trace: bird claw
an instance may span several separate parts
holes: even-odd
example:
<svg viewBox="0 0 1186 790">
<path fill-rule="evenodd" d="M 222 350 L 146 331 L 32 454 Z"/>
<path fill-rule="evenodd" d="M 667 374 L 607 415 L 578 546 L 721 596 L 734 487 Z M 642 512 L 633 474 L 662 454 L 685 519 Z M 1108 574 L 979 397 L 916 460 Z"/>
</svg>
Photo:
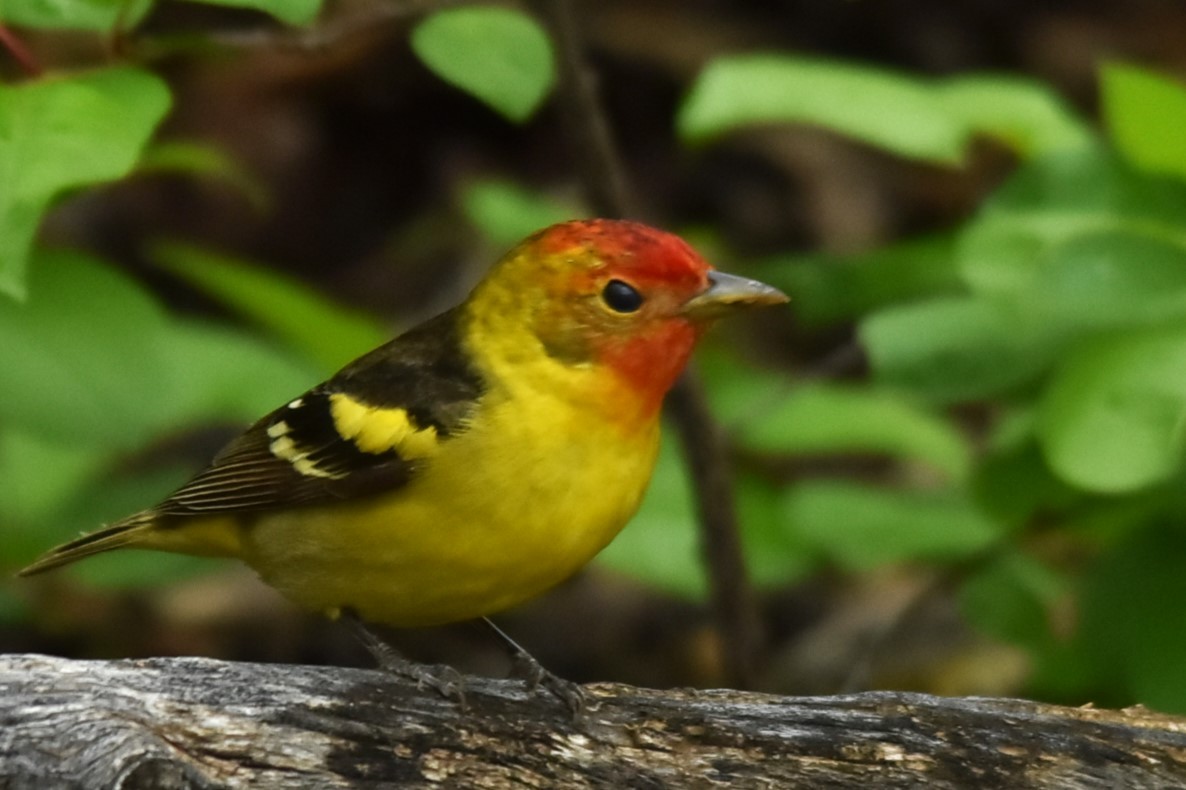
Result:
<svg viewBox="0 0 1186 790">
<path fill-rule="evenodd" d="M 467 710 L 464 675 L 449 665 L 427 665 L 417 663 L 404 659 L 402 665 L 396 668 L 384 667 L 389 671 L 414 681 L 419 689 L 432 689 L 445 698 L 454 700 L 462 711 Z"/>
<path fill-rule="evenodd" d="M 445 698 L 456 701 L 462 712 L 467 709 L 465 694 L 465 678 L 459 671 L 448 665 L 428 665 L 412 661 L 402 656 L 392 647 L 369 629 L 355 615 L 345 618 L 355 634 L 372 655 L 381 669 L 397 676 L 414 682 L 418 689 L 432 689 Z"/>
<path fill-rule="evenodd" d="M 588 697 L 580 684 L 564 679 L 548 670 L 526 651 L 518 650 L 513 655 L 514 673 L 523 679 L 529 692 L 536 693 L 542 688 L 554 696 L 567 707 L 574 721 L 580 719 L 587 707 Z"/>
</svg>

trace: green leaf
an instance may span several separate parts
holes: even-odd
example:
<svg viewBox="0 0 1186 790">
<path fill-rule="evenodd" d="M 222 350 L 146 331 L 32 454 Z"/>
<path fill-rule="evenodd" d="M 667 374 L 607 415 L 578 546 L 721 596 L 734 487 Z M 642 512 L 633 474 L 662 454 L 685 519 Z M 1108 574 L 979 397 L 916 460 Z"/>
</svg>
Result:
<svg viewBox="0 0 1186 790">
<path fill-rule="evenodd" d="M 750 54 L 717 58 L 702 72 L 679 111 L 677 127 L 684 140 L 697 143 L 747 125 L 777 123 L 805 123 L 825 128 L 905 157 L 945 164 L 959 164 L 971 137 L 977 133 L 996 138 L 1024 157 L 1092 147 L 1095 140 L 1087 125 L 1042 83 L 1017 78 L 983 75 L 936 81 L 880 68 L 818 59 L 770 54 Z"/>
<path fill-rule="evenodd" d="M 963 584 L 959 593 L 961 607 L 970 622 L 990 636 L 1038 650 L 1050 644 L 1052 638 L 1050 613 L 1059 599 L 1067 594 L 1068 586 L 1054 571 L 1028 555 L 1014 552 L 1004 554 L 978 569 Z"/>
<path fill-rule="evenodd" d="M 1186 148 L 1182 143 L 1182 131 L 1186 126 L 1186 87 L 1180 82 L 1132 65 L 1113 63 L 1103 66 L 1101 88 L 1104 119 L 1114 144 L 1128 160 L 1146 170 L 1186 178 Z"/>
<path fill-rule="evenodd" d="M 6 426 L 0 434 L 0 478 L 5 481 L 5 494 L 0 499 L 0 530 L 5 538 L 0 543 L 0 574 L 6 568 L 17 569 L 48 548 L 56 538 L 70 536 L 70 530 L 62 531 L 56 519 L 63 502 L 73 497 L 76 491 L 111 463 L 111 453 L 107 448 L 74 443 L 62 438 L 52 441 Z"/>
<path fill-rule="evenodd" d="M 1183 444 L 1183 419 L 1186 415 L 1186 329 L 1180 326 L 1104 336 L 1081 345 L 1055 372 L 1040 406 L 1038 433 L 1049 464 L 1064 480 L 1086 489 L 1109 493 L 1133 491 L 1170 478 L 1181 466 Z"/>
<path fill-rule="evenodd" d="M 956 483 L 966 479 L 971 465 L 970 448 L 957 430 L 945 420 L 896 393 L 832 384 L 809 384 L 798 388 L 772 408 L 763 410 L 758 418 L 745 422 L 737 432 L 737 439 L 745 447 L 758 451 L 797 454 L 846 453 L 883 453 L 899 458 L 927 463 Z"/>
<path fill-rule="evenodd" d="M 788 491 L 783 502 L 788 525 L 802 540 L 845 568 L 862 571 L 884 564 L 916 560 L 949 561 L 968 557 L 989 547 L 998 539 L 1000 531 L 995 524 L 960 496 L 950 493 L 923 493 L 875 488 L 861 484 L 832 481 L 811 481 L 798 484 Z"/>
<path fill-rule="evenodd" d="M 16 554 L 21 565 L 52 544 L 159 501 L 213 455 L 216 445 L 177 461 L 156 445 L 143 457 L 129 451 L 134 438 L 136 446 L 151 438 L 182 436 L 189 426 L 232 425 L 228 439 L 241 427 L 288 400 L 317 380 L 317 373 L 257 339 L 234 329 L 189 322 L 166 325 L 160 343 L 169 352 L 147 391 L 130 389 L 126 396 L 135 403 L 147 398 L 152 408 L 144 408 L 123 442 L 86 444 L 62 437 L 51 440 L 7 430 L 0 434 L 0 476 L 12 485 L 14 494 L 0 500 L 0 518 L 5 536 L 3 552 Z M 120 572 L 128 563 L 122 560 L 81 572 L 85 579 L 126 582 L 161 578 L 159 573 L 146 573 L 143 567 Z M 136 347 L 120 347 L 103 353 L 140 358 Z"/>
<path fill-rule="evenodd" d="M 1092 148 L 1096 143 L 1095 136 L 1088 125 L 1068 107 L 1064 101 L 1045 84 L 1022 78 L 992 75 L 973 75 L 948 80 L 937 87 L 938 96 L 946 110 L 971 130 L 999 140 L 1024 158 L 1029 159 L 1053 153 Z"/>
<path fill-rule="evenodd" d="M 1186 537 L 1179 525 L 1165 527 L 1158 525 L 1140 532 L 1108 554 L 1084 577 L 1083 585 L 1081 626 L 1074 652 L 1094 665 L 1100 680 L 1114 687 L 1118 680 L 1136 700 L 1155 709 L 1173 713 L 1186 713 L 1186 681 L 1180 668 L 1186 664 L 1186 629 L 1174 627 L 1186 596 Z"/>
<path fill-rule="evenodd" d="M 0 0 L 0 23 L 32 28 L 110 31 L 119 26 L 126 30 L 133 28 L 141 22 L 153 4 L 152 0 Z"/>
<path fill-rule="evenodd" d="M 60 438 L 52 441 L 8 427 L 0 435 L 0 476 L 5 482 L 5 495 L 0 501 L 0 520 L 5 526 L 5 535 L 9 536 L 9 527 L 14 523 L 35 521 L 49 514 L 76 489 L 108 463 L 110 454 L 105 448 L 76 444 Z M 9 541 L 4 540 L 5 552 Z"/>
<path fill-rule="evenodd" d="M 1142 174 L 1110 156 L 1093 150 L 1043 158 L 1022 168 L 987 202 L 974 222 L 962 233 L 958 249 L 960 271 L 974 292 L 1016 303 L 1040 293 L 1035 281 L 1046 258 L 1056 247 L 1082 235 L 1118 231 L 1186 247 L 1186 184 Z"/>
<path fill-rule="evenodd" d="M 953 297 L 882 310 L 861 323 L 859 331 L 878 381 L 888 386 L 899 387 L 935 402 L 950 403 L 1003 394 L 1031 381 L 1048 366 L 1053 352 L 1049 339 L 1016 312 L 980 299 L 965 297 Z"/>
<path fill-rule="evenodd" d="M 248 9 L 266 12 L 281 21 L 291 25 L 307 25 L 313 22 L 321 10 L 322 0 L 196 0 L 205 4 Z"/>
<path fill-rule="evenodd" d="M 316 361 L 328 372 L 334 371 L 350 360 L 380 345 L 388 338 L 388 334 L 378 322 L 359 313 L 337 305 L 303 285 L 276 272 L 267 270 L 242 260 L 185 244 L 162 241 L 152 246 L 153 257 L 161 266 L 230 307 L 240 314 L 266 328 L 276 336 Z"/>
<path fill-rule="evenodd" d="M 173 322 L 166 334 L 170 352 L 160 385 L 163 390 L 172 393 L 166 408 L 154 428 L 159 432 L 173 432 L 180 426 L 197 425 L 209 422 L 227 422 L 245 425 L 293 398 L 316 383 L 322 373 L 289 352 L 234 328 L 190 320 Z"/>
<path fill-rule="evenodd" d="M 1033 279 L 1033 289 L 1024 294 L 1025 310 L 1054 329 L 1066 332 L 1128 327 L 1160 323 L 1186 317 L 1186 246 L 1126 230 L 1083 233 L 1049 248 L 1038 263 Z"/>
<path fill-rule="evenodd" d="M 271 201 L 264 184 L 245 170 L 221 149 L 204 143 L 175 140 L 151 144 L 142 155 L 137 168 L 138 172 L 172 173 L 215 179 L 230 186 L 242 194 L 257 211 L 264 212 L 270 207 Z"/>
<path fill-rule="evenodd" d="M 831 61 L 766 54 L 746 54 L 715 59 L 697 79 L 678 114 L 677 129 L 683 140 L 699 143 L 745 125 L 777 123 L 806 123 L 830 129 L 902 156 L 946 164 L 959 163 L 967 141 L 967 129 L 944 109 L 934 91 L 915 77 L 882 69 Z"/>
<path fill-rule="evenodd" d="M 146 292 L 116 271 L 84 255 L 65 251 L 38 253 L 31 279 L 34 288 L 26 304 L 0 300 L 0 392 L 0 423 L 48 439 L 83 446 L 129 447 L 146 437 L 146 425 L 164 410 L 169 395 L 159 389 L 169 351 L 166 341 L 166 318 Z"/>
<path fill-rule="evenodd" d="M 975 500 L 985 512 L 1002 523 L 1022 528 L 1035 518 L 1065 511 L 1082 498 L 1082 494 L 1054 475 L 1042 454 L 1035 438 L 1031 436 L 1028 440 L 1016 446 L 995 449 L 981 459 L 976 468 L 973 483 Z"/>
<path fill-rule="evenodd" d="M 130 68 L 115 68 L 81 75 L 51 77 L 10 87 L 0 84 L 0 183 L 5 186 L 0 192 L 0 291 L 23 299 L 28 255 L 41 217 L 54 197 L 65 190 L 119 178 L 130 171 L 150 135 L 169 107 L 170 97 L 165 83 L 153 74 Z"/>
<path fill-rule="evenodd" d="M 530 16 L 511 9 L 491 6 L 475 6 L 439 11 L 418 24 L 412 33 L 411 44 L 418 57 L 443 80 L 471 94 L 514 122 L 523 122 L 533 114 L 551 89 L 555 78 L 551 44 L 546 33 Z"/>
<path fill-rule="evenodd" d="M 887 305 L 957 290 L 961 283 L 956 264 L 954 234 L 940 234 L 911 240 L 857 254 L 837 255 L 824 253 L 787 256 L 767 260 L 751 267 L 748 273 L 785 291 L 792 297 L 797 317 L 807 323 L 817 325 L 850 320 Z"/>
<path fill-rule="evenodd" d="M 575 206 L 564 203 L 509 181 L 487 180 L 471 184 L 462 195 L 463 209 L 467 218 L 495 245 L 508 248 L 540 229 L 568 219 L 587 216 L 587 212 Z"/>
<path fill-rule="evenodd" d="M 781 487 L 750 475 L 739 475 L 736 481 L 737 514 L 742 536 L 747 571 L 755 584 L 764 587 L 783 587 L 802 579 L 818 568 L 818 553 L 795 532 L 786 528 Z"/>
</svg>

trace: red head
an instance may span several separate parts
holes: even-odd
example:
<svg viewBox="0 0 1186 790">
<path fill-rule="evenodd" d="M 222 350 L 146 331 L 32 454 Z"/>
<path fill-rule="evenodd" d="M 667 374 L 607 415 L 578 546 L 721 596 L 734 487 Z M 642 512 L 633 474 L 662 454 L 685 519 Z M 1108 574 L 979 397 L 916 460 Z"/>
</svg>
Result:
<svg viewBox="0 0 1186 790">
<path fill-rule="evenodd" d="M 470 302 L 471 312 L 497 322 L 505 335 L 511 322 L 529 330 L 550 359 L 576 369 L 601 368 L 611 373 L 620 397 L 631 395 L 644 413 L 654 413 L 685 365 L 699 335 L 710 322 L 734 305 L 779 303 L 787 298 L 768 286 L 717 272 L 681 238 L 636 222 L 596 219 L 561 223 L 535 234 L 510 253 L 478 288 Z"/>
</svg>

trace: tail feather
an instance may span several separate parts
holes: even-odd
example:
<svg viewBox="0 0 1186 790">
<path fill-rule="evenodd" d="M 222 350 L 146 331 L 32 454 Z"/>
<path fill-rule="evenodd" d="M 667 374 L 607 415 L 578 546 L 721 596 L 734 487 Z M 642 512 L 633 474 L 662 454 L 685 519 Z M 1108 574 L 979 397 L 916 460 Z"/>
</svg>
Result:
<svg viewBox="0 0 1186 790">
<path fill-rule="evenodd" d="M 18 576 L 30 576 L 54 569 L 93 555 L 137 544 L 145 530 L 151 527 L 155 520 L 151 512 L 144 512 L 114 524 L 84 535 L 54 548 L 28 566 L 18 572 Z"/>
</svg>

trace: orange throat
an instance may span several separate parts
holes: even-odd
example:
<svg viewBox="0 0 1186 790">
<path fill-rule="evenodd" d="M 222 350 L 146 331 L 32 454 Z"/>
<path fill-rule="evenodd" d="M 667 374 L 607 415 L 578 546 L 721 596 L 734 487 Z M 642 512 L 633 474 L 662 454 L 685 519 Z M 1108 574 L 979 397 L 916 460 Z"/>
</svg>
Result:
<svg viewBox="0 0 1186 790">
<path fill-rule="evenodd" d="M 654 419 L 661 407 L 664 397 L 674 384 L 684 369 L 701 332 L 701 328 L 683 319 L 664 322 L 653 327 L 643 334 L 611 337 L 599 344 L 597 357 L 615 376 L 619 398 L 624 395 L 636 404 L 637 410 L 630 414 L 624 411 L 620 416 L 626 421 L 632 416 L 646 420 Z"/>
</svg>

